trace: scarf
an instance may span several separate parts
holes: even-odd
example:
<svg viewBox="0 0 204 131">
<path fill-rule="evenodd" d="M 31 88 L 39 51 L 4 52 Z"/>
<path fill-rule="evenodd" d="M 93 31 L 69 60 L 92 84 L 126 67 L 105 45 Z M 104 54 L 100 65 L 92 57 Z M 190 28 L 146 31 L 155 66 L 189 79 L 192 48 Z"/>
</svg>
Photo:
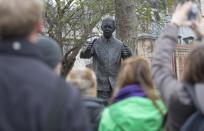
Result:
<svg viewBox="0 0 204 131">
<path fill-rule="evenodd" d="M 130 97 L 136 96 L 141 97 L 146 97 L 145 93 L 143 92 L 145 91 L 143 91 L 141 86 L 137 84 L 130 84 L 132 85 L 128 85 L 120 89 L 116 96 L 114 97 L 113 102 L 114 103 Z"/>
</svg>

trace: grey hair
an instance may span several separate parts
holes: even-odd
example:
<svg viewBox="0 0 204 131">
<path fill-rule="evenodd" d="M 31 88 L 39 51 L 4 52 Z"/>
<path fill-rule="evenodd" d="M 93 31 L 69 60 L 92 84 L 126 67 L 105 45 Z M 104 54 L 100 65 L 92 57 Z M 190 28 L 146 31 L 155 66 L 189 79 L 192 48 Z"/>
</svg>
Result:
<svg viewBox="0 0 204 131">
<path fill-rule="evenodd" d="M 0 34 L 1 38 L 18 37 L 25 37 L 29 35 L 32 31 L 34 28 L 35 24 L 39 21 L 43 14 L 44 10 L 44 4 L 43 0 L 0 0 Z"/>
</svg>

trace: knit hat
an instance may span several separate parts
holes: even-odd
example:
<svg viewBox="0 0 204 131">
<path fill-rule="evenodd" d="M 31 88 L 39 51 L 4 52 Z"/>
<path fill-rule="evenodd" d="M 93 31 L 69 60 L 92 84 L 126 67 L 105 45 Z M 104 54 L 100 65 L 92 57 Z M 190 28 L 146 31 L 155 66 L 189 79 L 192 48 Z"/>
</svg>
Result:
<svg viewBox="0 0 204 131">
<path fill-rule="evenodd" d="M 61 63 L 62 59 L 62 55 L 61 50 L 58 43 L 56 41 L 49 37 L 45 36 L 40 36 L 37 41 L 36 45 L 40 50 L 42 52 L 42 56 L 43 60 L 47 65 L 53 69 L 60 63 Z"/>
</svg>

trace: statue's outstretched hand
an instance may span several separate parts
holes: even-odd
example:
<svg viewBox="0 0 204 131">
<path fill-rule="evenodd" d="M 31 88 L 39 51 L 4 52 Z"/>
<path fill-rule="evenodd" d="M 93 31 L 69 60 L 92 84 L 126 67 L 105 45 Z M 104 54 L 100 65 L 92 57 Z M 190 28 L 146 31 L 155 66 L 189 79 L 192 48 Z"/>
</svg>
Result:
<svg viewBox="0 0 204 131">
<path fill-rule="evenodd" d="M 87 49 L 91 49 L 93 46 L 93 42 L 91 42 L 87 44 Z"/>
<path fill-rule="evenodd" d="M 123 44 L 122 55 L 123 59 L 124 58 L 131 56 L 132 56 L 132 54 L 130 50 L 127 45 Z"/>
</svg>

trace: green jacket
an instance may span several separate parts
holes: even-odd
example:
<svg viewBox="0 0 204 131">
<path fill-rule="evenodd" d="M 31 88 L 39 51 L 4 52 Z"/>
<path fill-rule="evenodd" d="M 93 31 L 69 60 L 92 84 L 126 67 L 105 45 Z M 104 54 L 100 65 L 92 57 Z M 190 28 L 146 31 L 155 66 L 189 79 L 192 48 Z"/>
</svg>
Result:
<svg viewBox="0 0 204 131">
<path fill-rule="evenodd" d="M 150 99 L 141 97 L 131 97 L 116 103 L 106 108 L 102 114 L 102 118 L 100 122 L 99 131 L 162 131 L 162 126 L 163 118 L 161 114 L 155 107 Z M 165 109 L 164 105 L 161 100 L 158 100 L 157 102 L 161 109 L 165 112 L 166 112 L 166 107 Z"/>
</svg>

